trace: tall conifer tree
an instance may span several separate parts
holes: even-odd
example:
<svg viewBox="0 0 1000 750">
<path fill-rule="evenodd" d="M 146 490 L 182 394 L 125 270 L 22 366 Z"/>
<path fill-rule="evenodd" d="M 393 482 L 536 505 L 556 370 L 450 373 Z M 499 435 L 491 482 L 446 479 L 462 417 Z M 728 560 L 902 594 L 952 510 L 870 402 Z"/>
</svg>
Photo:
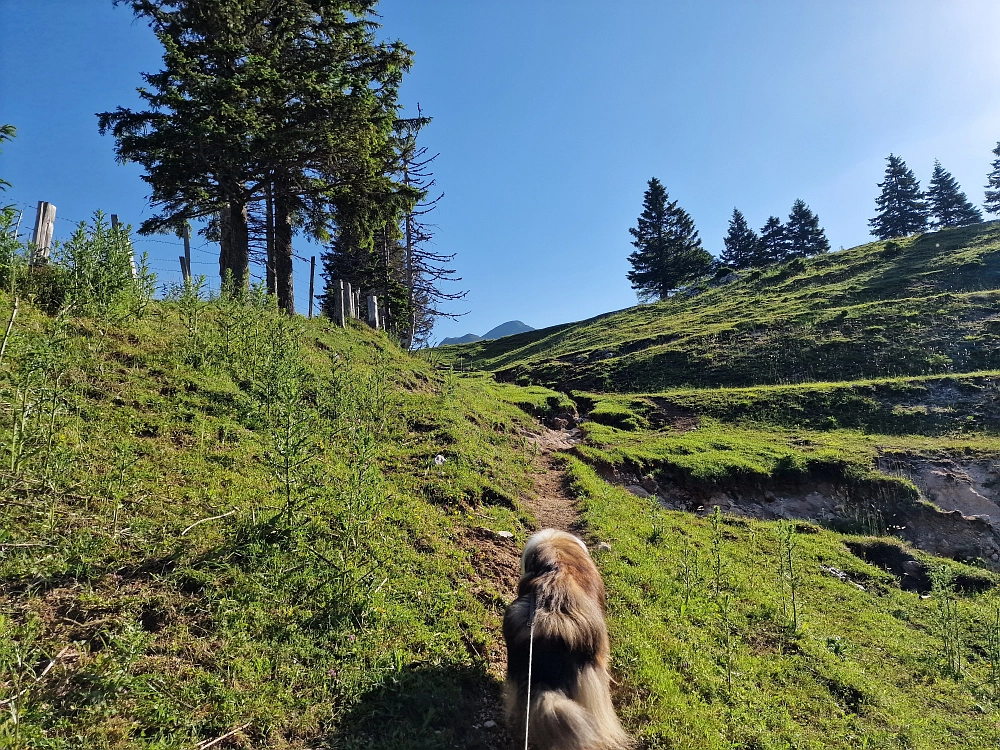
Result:
<svg viewBox="0 0 1000 750">
<path fill-rule="evenodd" d="M 788 256 L 788 245 L 785 226 L 777 216 L 770 216 L 761 231 L 759 247 L 754 267 L 761 267 L 776 263 L 782 263 Z"/>
<path fill-rule="evenodd" d="M 988 183 L 986 187 L 985 196 L 983 207 L 988 213 L 995 214 L 1000 214 L 1000 141 L 992 152 L 997 158 L 991 163 L 992 169 L 988 176 Z"/>
<path fill-rule="evenodd" d="M 724 239 L 725 250 L 720 258 L 720 262 L 725 266 L 736 269 L 744 269 L 753 266 L 760 240 L 758 236 L 747 222 L 744 215 L 735 207 L 730 221 L 727 235 Z"/>
<path fill-rule="evenodd" d="M 787 253 L 787 257 L 806 257 L 830 251 L 830 245 L 824 231 L 819 225 L 818 217 L 807 205 L 803 200 L 799 199 L 794 202 L 786 224 L 784 230 Z"/>
<path fill-rule="evenodd" d="M 959 227 L 982 222 L 982 214 L 967 198 L 952 175 L 943 168 L 939 161 L 935 160 L 933 173 L 927 193 L 927 199 L 932 226 L 936 228 Z"/>
<path fill-rule="evenodd" d="M 644 194 L 643 211 L 637 221 L 637 226 L 629 230 L 634 238 L 632 243 L 636 250 L 628 257 L 633 269 L 626 275 L 641 297 L 664 299 L 673 291 L 706 273 L 711 266 L 712 257 L 703 247 L 690 215 L 674 201 L 670 201 L 667 192 L 658 179 L 652 177 Z"/>
<path fill-rule="evenodd" d="M 383 43 L 376 40 L 373 0 L 141 0 L 115 0 L 130 5 L 137 16 L 147 20 L 164 47 L 163 71 L 147 75 L 140 95 L 149 109 L 140 112 L 122 108 L 99 114 L 100 130 L 115 135 L 119 160 L 142 163 L 156 213 L 139 228 L 144 234 L 174 228 L 193 218 L 219 216 L 217 224 L 221 237 L 220 272 L 242 286 L 249 275 L 249 210 L 254 203 L 268 199 L 273 210 L 268 233 L 273 240 L 273 269 L 281 307 L 292 311 L 291 261 L 293 226 L 302 226 L 317 238 L 324 239 L 336 205 L 363 183 L 365 193 L 396 201 L 398 192 L 384 177 L 381 165 L 391 158 L 391 139 L 398 85 L 412 54 L 399 43 Z"/>
<path fill-rule="evenodd" d="M 881 239 L 907 236 L 925 230 L 927 222 L 927 206 L 915 175 L 900 157 L 891 154 L 887 159 L 887 165 L 883 182 L 878 183 L 882 193 L 876 200 L 878 214 L 868 222 L 872 229 L 871 234 Z"/>
</svg>

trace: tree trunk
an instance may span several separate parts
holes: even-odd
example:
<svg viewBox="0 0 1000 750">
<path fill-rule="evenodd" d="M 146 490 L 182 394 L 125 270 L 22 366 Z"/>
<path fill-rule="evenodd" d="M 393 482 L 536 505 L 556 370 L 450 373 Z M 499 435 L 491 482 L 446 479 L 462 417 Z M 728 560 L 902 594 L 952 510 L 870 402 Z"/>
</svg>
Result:
<svg viewBox="0 0 1000 750">
<path fill-rule="evenodd" d="M 278 307 L 291 315 L 295 315 L 293 280 L 293 252 L 292 241 L 293 237 L 291 208 L 286 184 L 282 181 L 276 181 L 274 199 L 274 267 Z"/>
<path fill-rule="evenodd" d="M 242 292 L 246 287 L 248 281 L 249 263 L 249 243 L 247 208 L 246 203 L 239 199 L 231 198 L 228 207 L 222 210 L 220 216 L 221 243 L 220 256 L 220 275 L 224 284 L 231 273 L 232 292 Z"/>
<path fill-rule="evenodd" d="M 265 205 L 266 209 L 265 216 L 266 271 L 266 287 L 268 294 L 276 294 L 275 259 L 275 243 L 273 193 L 273 185 L 268 184 Z"/>
<path fill-rule="evenodd" d="M 221 208 L 220 215 L 220 254 L 219 258 L 220 276 L 225 285 L 227 276 L 227 271 L 230 267 L 230 259 L 232 255 L 232 225 L 230 216 L 231 212 L 228 206 Z"/>
</svg>

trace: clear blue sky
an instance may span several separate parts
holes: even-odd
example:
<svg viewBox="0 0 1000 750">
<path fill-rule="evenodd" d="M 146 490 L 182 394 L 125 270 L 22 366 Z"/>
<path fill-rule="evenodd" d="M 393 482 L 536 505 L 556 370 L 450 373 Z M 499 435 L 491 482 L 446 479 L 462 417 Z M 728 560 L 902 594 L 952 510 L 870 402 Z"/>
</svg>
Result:
<svg viewBox="0 0 1000 750">
<path fill-rule="evenodd" d="M 380 7 L 386 35 L 404 40 L 416 53 L 416 66 L 404 84 L 403 99 L 412 114 L 418 101 L 435 122 L 425 131 L 425 145 L 440 153 L 435 172 L 445 196 L 436 214 L 438 251 L 457 253 L 456 264 L 471 294 L 455 309 L 471 311 L 463 319 L 438 325 L 437 336 L 479 333 L 514 317 L 539 328 L 635 304 L 626 276 L 630 236 L 647 179 L 655 175 L 694 217 L 706 247 L 717 255 L 734 205 L 758 228 L 772 213 L 785 218 L 794 199 L 802 198 L 817 212 L 834 248 L 865 242 L 886 155 L 900 153 L 925 185 L 937 157 L 978 204 L 1000 130 L 1000 8 L 996 0 L 719 0 L 712 2 L 632 0 L 611 4 L 594 0 L 384 0 Z M 138 168 L 114 163 L 111 139 L 97 135 L 95 111 L 135 104 L 140 71 L 157 69 L 161 51 L 147 28 L 108 0 L 0 0 L 0 121 L 18 125 L 19 137 L 0 155 L 0 175 L 15 184 L 6 199 L 32 206 L 41 198 L 57 204 L 60 218 L 79 220 L 99 208 L 136 223 L 149 213 Z M 164 278 L 176 276 L 178 249 L 168 237 L 140 240 Z M 216 275 L 215 247 L 198 249 L 195 270 Z M 305 269 L 298 267 L 298 309 L 305 307 Z M 57 221 L 57 237 L 73 229 L 70 221 Z"/>
</svg>

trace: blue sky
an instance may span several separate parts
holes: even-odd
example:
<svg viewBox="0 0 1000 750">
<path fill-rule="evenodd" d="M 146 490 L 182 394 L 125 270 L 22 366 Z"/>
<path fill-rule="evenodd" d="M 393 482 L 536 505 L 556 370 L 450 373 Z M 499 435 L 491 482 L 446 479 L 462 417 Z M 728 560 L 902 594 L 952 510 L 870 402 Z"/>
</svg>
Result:
<svg viewBox="0 0 1000 750">
<path fill-rule="evenodd" d="M 433 119 L 423 143 L 439 154 L 435 173 L 445 197 L 436 213 L 438 251 L 457 253 L 456 265 L 470 294 L 455 310 L 470 312 L 462 320 L 439 324 L 437 336 L 479 333 L 514 317 L 539 328 L 635 304 L 626 276 L 630 236 L 647 179 L 655 175 L 693 216 L 707 248 L 717 255 L 734 205 L 758 228 L 772 213 L 784 218 L 797 197 L 816 210 L 834 248 L 865 242 L 886 155 L 895 151 L 927 182 L 935 157 L 954 174 L 974 202 L 980 203 L 993 148 L 1000 139 L 1000 8 L 994 0 L 719 0 L 708 2 L 557 0 L 384 0 L 380 6 L 385 36 L 403 39 L 416 53 L 416 65 L 403 86 L 403 100 L 412 114 L 418 102 Z M 0 0 L 0 121 L 18 125 L 19 137 L 0 155 L 0 175 L 14 184 L 6 199 L 32 206 L 41 198 L 58 205 L 57 237 L 99 208 L 137 224 L 149 212 L 138 168 L 114 163 L 112 140 L 98 136 L 94 112 L 135 103 L 140 71 L 157 69 L 161 51 L 147 28 L 108 0 Z M 139 239 L 164 280 L 176 275 L 178 248 L 170 238 Z M 197 248 L 195 271 L 217 274 L 215 246 Z M 305 265 L 297 267 L 297 307 L 305 310 Z M 303 256 L 317 252 L 300 243 Z"/>
</svg>

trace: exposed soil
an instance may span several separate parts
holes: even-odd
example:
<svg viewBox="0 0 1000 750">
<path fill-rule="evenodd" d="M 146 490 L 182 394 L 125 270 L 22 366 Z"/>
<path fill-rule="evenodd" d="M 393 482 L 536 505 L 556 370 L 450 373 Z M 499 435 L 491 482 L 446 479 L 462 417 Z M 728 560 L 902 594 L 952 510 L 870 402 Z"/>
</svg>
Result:
<svg viewBox="0 0 1000 750">
<path fill-rule="evenodd" d="M 965 516 L 984 515 L 1000 522 L 1000 468 L 994 461 L 980 460 L 925 459 L 909 456 L 892 455 L 879 457 L 877 465 L 881 471 L 908 478 L 916 484 L 926 498 L 945 511 L 959 511 Z"/>
<path fill-rule="evenodd" d="M 552 528 L 573 532 L 578 531 L 578 511 L 575 500 L 569 490 L 567 480 L 558 460 L 551 455 L 555 452 L 569 450 L 580 440 L 579 430 L 574 428 L 569 430 L 548 430 L 540 435 L 528 437 L 529 442 L 537 446 L 539 452 L 534 480 L 534 494 L 523 499 L 537 520 L 539 529 Z"/>
<path fill-rule="evenodd" d="M 880 461 L 879 468 L 909 477 L 918 485 L 926 502 L 896 503 L 881 497 L 870 497 L 852 493 L 845 487 L 826 482 L 781 486 L 745 485 L 714 489 L 699 493 L 670 483 L 660 484 L 651 476 L 638 477 L 614 470 L 601 472 L 606 480 L 621 485 L 634 494 L 645 497 L 655 496 L 665 507 L 708 515 L 718 506 L 724 513 L 767 520 L 809 520 L 845 532 L 880 535 L 892 534 L 931 554 L 967 561 L 981 560 L 994 569 L 1000 571 L 1000 506 L 994 498 L 993 484 L 998 473 L 991 462 L 979 461 L 966 462 L 895 457 L 891 465 Z"/>
<path fill-rule="evenodd" d="M 648 399 L 657 407 L 646 416 L 654 429 L 662 429 L 668 427 L 678 433 L 687 432 L 698 427 L 700 423 L 700 417 L 694 412 L 672 403 L 664 398 L 653 397 Z"/>
<path fill-rule="evenodd" d="M 865 542 L 857 541 L 850 541 L 845 544 L 851 552 L 862 559 L 900 578 L 900 587 L 904 590 L 925 593 L 932 591 L 932 584 L 926 564 L 907 552 L 902 546 L 880 541 Z M 989 588 L 994 584 L 987 578 L 961 574 L 954 579 L 953 584 L 958 591 L 965 593 L 980 592 Z"/>
</svg>

